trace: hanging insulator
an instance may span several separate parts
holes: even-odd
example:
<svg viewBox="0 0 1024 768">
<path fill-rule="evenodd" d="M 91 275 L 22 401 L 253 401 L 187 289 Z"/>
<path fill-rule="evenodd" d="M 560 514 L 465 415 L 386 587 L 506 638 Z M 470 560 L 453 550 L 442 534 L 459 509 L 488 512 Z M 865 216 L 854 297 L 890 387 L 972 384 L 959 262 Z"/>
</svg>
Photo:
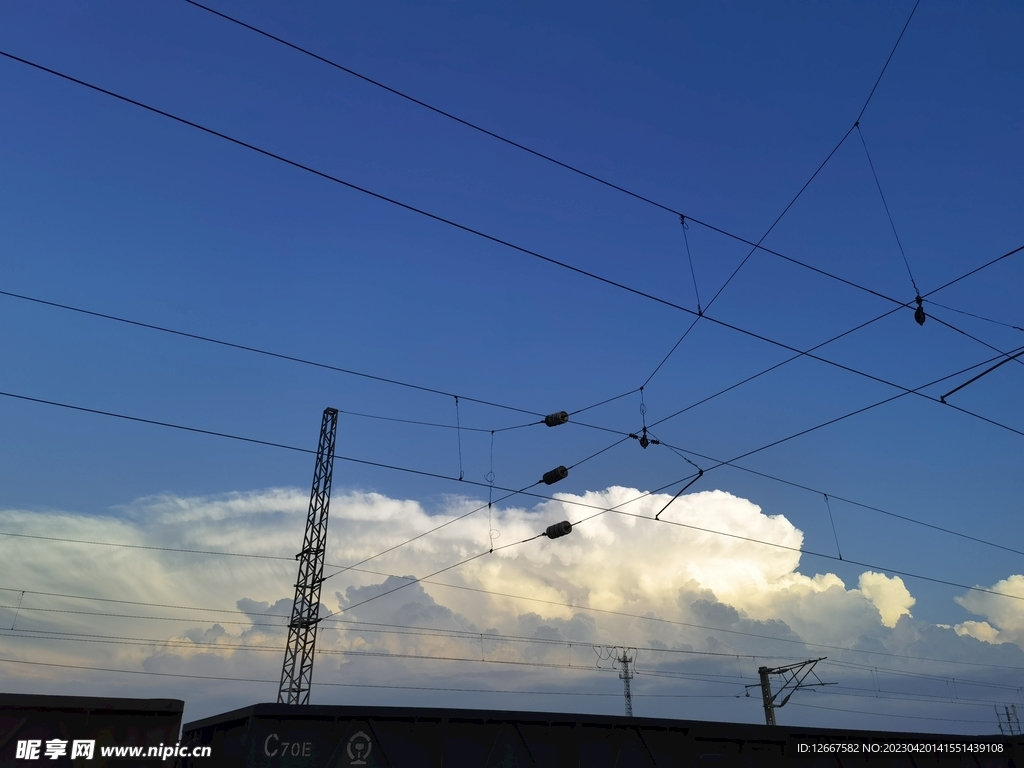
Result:
<svg viewBox="0 0 1024 768">
<path fill-rule="evenodd" d="M 569 471 L 565 466 L 560 466 L 545 473 L 542 478 L 542 482 L 547 485 L 551 485 L 568 477 Z"/>
<path fill-rule="evenodd" d="M 924 325 L 926 318 L 926 314 L 922 305 L 922 297 L 918 295 L 916 298 L 917 307 L 914 313 L 914 318 L 919 325 Z"/>
<path fill-rule="evenodd" d="M 555 427 L 567 423 L 569 420 L 569 414 L 565 411 L 559 411 L 545 416 L 543 422 L 549 427 Z"/>
<path fill-rule="evenodd" d="M 547 527 L 544 535 L 551 539 L 558 538 L 569 534 L 572 530 L 572 524 L 568 521 L 564 521 Z"/>
</svg>

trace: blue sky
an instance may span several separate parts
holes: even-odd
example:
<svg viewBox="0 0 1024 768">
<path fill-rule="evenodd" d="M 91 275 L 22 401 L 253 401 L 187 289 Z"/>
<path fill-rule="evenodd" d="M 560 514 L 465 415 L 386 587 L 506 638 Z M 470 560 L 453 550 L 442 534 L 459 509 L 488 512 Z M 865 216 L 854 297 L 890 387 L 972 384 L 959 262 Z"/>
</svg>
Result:
<svg viewBox="0 0 1024 768">
<path fill-rule="evenodd" d="M 2 391 L 313 449 L 323 408 L 475 428 L 458 432 L 341 414 L 337 451 L 351 457 L 483 482 L 491 466 L 491 430 L 533 422 L 536 417 L 466 401 L 474 397 L 539 413 L 578 409 L 641 387 L 692 321 L 692 316 L 420 216 L 5 58 L 0 149 L 0 289 L 460 394 L 458 414 L 452 398 L 254 355 L 0 296 Z M 909 3 L 872 6 L 758 3 L 487 6 L 450 4 L 309 5 L 299 12 L 265 3 L 217 5 L 219 9 L 468 120 L 748 240 L 757 241 L 854 122 L 911 10 Z M 698 303 L 678 217 L 482 135 L 181 1 L 162 5 L 4 7 L 0 49 L 209 127 L 339 178 L 690 309 Z M 920 6 L 859 123 L 914 278 L 924 294 L 1022 244 L 1022 60 L 1013 53 L 1024 19 L 1019 6 L 924 2 Z M 0 398 L 0 505 L 8 532 L 35 532 L 74 519 L 85 539 L 166 543 L 138 517 L 158 499 L 178 499 L 196 514 L 179 523 L 200 539 L 220 499 L 289 491 L 290 528 L 273 533 L 245 521 L 233 550 L 290 554 L 298 548 L 311 456 Z M 1019 540 L 1021 435 L 913 394 L 743 459 L 743 467 L 1007 546 Z M 957 538 L 834 500 L 835 537 L 822 495 L 724 466 L 708 472 L 691 491 L 723 491 L 797 527 L 804 550 L 855 559 L 873 569 L 804 555 L 792 573 L 837 576 L 853 592 L 865 570 L 916 574 L 997 591 L 1020 589 L 1021 555 Z M 1006 352 L 1024 345 L 1021 330 L 969 317 L 932 302 L 1020 327 L 1024 254 L 1016 254 L 926 299 L 924 327 L 905 308 L 815 353 L 829 360 L 911 389 L 1000 355 L 939 320 Z M 898 389 L 805 357 L 651 429 L 705 468 L 899 393 Z M 904 303 L 916 296 L 855 130 L 766 239 L 767 247 Z M 892 303 L 760 251 L 752 255 L 707 313 L 710 318 L 803 350 L 884 313 Z M 702 319 L 643 389 L 648 425 L 787 358 L 792 352 Z M 619 438 L 579 422 L 627 433 L 641 429 L 640 394 L 635 392 L 553 429 L 535 425 L 494 435 L 494 482 L 519 489 L 558 464 L 573 465 Z M 974 612 L 954 601 L 968 590 L 905 577 L 915 623 L 945 629 L 957 659 L 1007 658 L 1024 669 L 1022 600 L 986 595 Z M 578 466 L 555 490 L 581 497 L 617 486 L 651 492 L 692 472 L 677 453 L 628 441 Z M 337 492 L 404 500 L 442 517 L 487 489 L 339 460 L 334 473 Z M 1016 430 L 1024 430 L 1019 359 L 951 397 L 949 402 Z M 76 578 L 56 566 L 76 545 L 19 540 L 19 555 L 42 565 L 0 586 L 35 591 L 77 578 L 78 593 L 114 598 L 110 570 Z M 705 307 L 750 248 L 693 223 L 687 233 L 697 288 Z M 209 608 L 288 598 L 291 577 L 274 572 L 255 593 L 196 594 Z M 470 539 L 422 560 L 392 554 L 388 573 L 420 575 L 458 560 Z M 26 659 L 84 652 L 73 643 L 16 646 Z M 642 564 L 662 530 L 646 522 L 628 557 Z M 242 686 L 230 701 L 211 698 L 205 709 L 273 697 L 275 690 Z M 82 672 L 90 690 L 125 691 L 123 677 Z M 804 709 L 792 722 L 849 723 L 845 713 Z M 985 731 L 954 705 L 939 729 Z M 714 598 L 756 617 L 723 581 Z M 716 719 L 758 720 L 756 708 L 715 710 Z M 454 600 L 444 605 L 483 628 L 491 624 Z M 970 377 L 967 373 L 923 391 L 934 399 Z M 646 643 L 640 627 L 619 627 L 620 643 Z M 673 569 L 669 551 L 636 579 Z M 507 514 L 533 509 L 538 500 L 518 497 Z M 198 559 L 187 579 L 219 567 Z M 484 696 L 451 704 L 502 705 Z M 527 696 L 517 707 L 548 708 Z"/>
</svg>

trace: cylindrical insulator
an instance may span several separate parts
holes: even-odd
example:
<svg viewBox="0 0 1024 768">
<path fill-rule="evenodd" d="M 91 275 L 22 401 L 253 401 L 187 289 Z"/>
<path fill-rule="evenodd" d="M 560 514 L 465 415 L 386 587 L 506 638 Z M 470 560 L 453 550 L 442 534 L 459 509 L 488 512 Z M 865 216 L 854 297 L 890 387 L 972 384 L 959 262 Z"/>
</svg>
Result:
<svg viewBox="0 0 1024 768">
<path fill-rule="evenodd" d="M 569 473 L 568 469 L 564 466 L 560 466 L 545 473 L 542 478 L 542 482 L 548 485 L 551 485 L 567 477 Z"/>
<path fill-rule="evenodd" d="M 547 527 L 545 534 L 548 538 L 553 539 L 569 534 L 572 530 L 572 524 L 568 521 L 563 521 Z"/>
<path fill-rule="evenodd" d="M 544 422 L 548 427 L 552 427 L 564 424 L 569 421 L 569 414 L 565 411 L 560 411 L 548 415 L 544 417 Z"/>
</svg>

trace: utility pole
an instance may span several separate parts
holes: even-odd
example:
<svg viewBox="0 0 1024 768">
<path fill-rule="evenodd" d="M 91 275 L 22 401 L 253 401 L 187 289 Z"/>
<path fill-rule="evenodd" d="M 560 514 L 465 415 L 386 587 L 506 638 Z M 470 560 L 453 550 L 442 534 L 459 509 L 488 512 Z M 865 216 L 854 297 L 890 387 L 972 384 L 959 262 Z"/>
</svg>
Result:
<svg viewBox="0 0 1024 768">
<path fill-rule="evenodd" d="M 617 660 L 621 665 L 621 671 L 618 676 L 623 680 L 624 687 L 625 709 L 625 715 L 628 717 L 633 717 L 631 690 L 630 682 L 633 676 L 633 672 L 630 666 L 634 659 L 627 654 L 629 649 L 623 648 L 621 656 Z"/>
<path fill-rule="evenodd" d="M 827 657 L 805 661 L 782 667 L 770 668 L 763 666 L 758 669 L 759 677 L 759 683 L 746 686 L 748 698 L 750 694 L 750 688 L 760 687 L 765 714 L 766 725 L 772 726 L 776 725 L 775 710 L 784 706 L 789 700 L 793 693 L 800 689 L 835 684 L 822 682 L 813 671 L 815 665 Z M 784 680 L 782 687 L 773 694 L 770 675 L 781 675 Z M 817 682 L 808 684 L 803 681 L 811 674 Z M 788 690 L 788 694 L 776 705 L 776 699 Z"/>
<path fill-rule="evenodd" d="M 631 687 L 631 681 L 634 675 L 637 649 L 617 646 L 592 646 L 597 656 L 597 668 L 608 669 L 602 666 L 602 662 L 610 661 L 620 666 L 619 679 L 623 680 L 623 688 L 625 704 L 625 713 L 627 717 L 633 717 Z"/>
<path fill-rule="evenodd" d="M 1021 729 L 1016 707 L 1015 705 L 1004 705 L 1003 709 L 1003 713 L 1000 713 L 998 705 L 994 705 L 1001 736 L 1017 736 L 1021 735 Z"/>
<path fill-rule="evenodd" d="M 302 551 L 295 556 L 299 563 L 293 606 L 279 689 L 278 703 L 309 705 L 310 693 L 323 571 L 338 414 L 337 409 L 327 408 L 323 414 Z"/>
</svg>

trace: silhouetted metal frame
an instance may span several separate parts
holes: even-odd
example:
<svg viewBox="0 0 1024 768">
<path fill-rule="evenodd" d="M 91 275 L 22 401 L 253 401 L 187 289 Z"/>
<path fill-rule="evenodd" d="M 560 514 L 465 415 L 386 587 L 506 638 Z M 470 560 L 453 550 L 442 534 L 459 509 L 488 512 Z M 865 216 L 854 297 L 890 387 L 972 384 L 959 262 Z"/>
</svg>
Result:
<svg viewBox="0 0 1024 768">
<path fill-rule="evenodd" d="M 278 696 L 278 703 L 309 705 L 317 628 L 320 619 L 319 614 L 320 597 L 323 575 L 328 517 L 338 417 L 338 409 L 328 408 L 324 410 L 314 472 L 308 513 L 302 551 L 296 555 L 299 567 Z"/>
</svg>

